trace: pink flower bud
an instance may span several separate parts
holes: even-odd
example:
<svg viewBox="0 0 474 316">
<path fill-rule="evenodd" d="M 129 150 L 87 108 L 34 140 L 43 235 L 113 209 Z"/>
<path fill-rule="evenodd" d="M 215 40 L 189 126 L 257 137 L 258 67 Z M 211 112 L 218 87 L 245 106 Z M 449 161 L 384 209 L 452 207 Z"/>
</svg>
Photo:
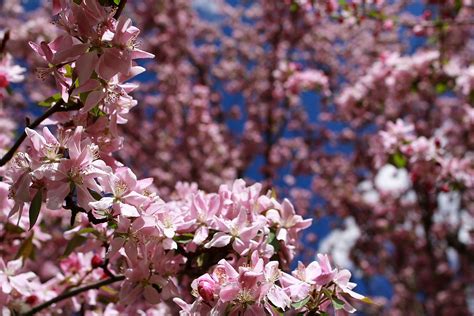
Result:
<svg viewBox="0 0 474 316">
<path fill-rule="evenodd" d="M 38 298 L 37 296 L 33 294 L 33 295 L 28 296 L 26 299 L 26 303 L 30 305 L 34 305 L 38 302 Z"/>
<path fill-rule="evenodd" d="M 9 83 L 5 75 L 1 74 L 0 75 L 0 88 L 4 88 L 8 86 Z"/>
<path fill-rule="evenodd" d="M 214 284 L 208 280 L 200 280 L 198 284 L 198 291 L 199 295 L 203 298 L 204 301 L 209 302 L 213 300 L 214 296 L 215 284 Z"/>
<path fill-rule="evenodd" d="M 428 20 L 430 20 L 432 17 L 432 12 L 429 10 L 425 10 L 422 15 L 423 19 Z"/>
<path fill-rule="evenodd" d="M 446 184 L 443 184 L 440 188 L 441 191 L 446 193 L 449 192 L 450 192 L 450 188 L 448 184 L 444 183 Z"/>
<path fill-rule="evenodd" d="M 413 33 L 417 36 L 422 36 L 426 35 L 426 31 L 424 27 L 421 25 L 418 24 L 413 27 Z"/>
<path fill-rule="evenodd" d="M 92 268 L 95 268 L 93 269 L 100 267 L 104 262 L 103 260 L 99 255 L 95 254 L 91 260 L 91 264 Z"/>
<path fill-rule="evenodd" d="M 393 20 L 387 19 L 389 20 L 386 20 L 383 24 L 384 31 L 385 30 L 389 31 L 393 30 L 394 26 L 394 24 Z"/>
</svg>

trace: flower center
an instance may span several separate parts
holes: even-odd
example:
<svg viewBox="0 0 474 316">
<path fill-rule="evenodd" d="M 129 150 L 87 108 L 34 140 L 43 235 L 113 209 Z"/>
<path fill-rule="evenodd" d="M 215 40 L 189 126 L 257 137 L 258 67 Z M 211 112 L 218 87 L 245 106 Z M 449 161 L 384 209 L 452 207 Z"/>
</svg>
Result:
<svg viewBox="0 0 474 316">
<path fill-rule="evenodd" d="M 122 181 L 120 180 L 118 181 L 116 181 L 114 186 L 115 186 L 114 190 L 115 192 L 115 196 L 118 200 L 119 199 L 125 194 L 128 189 L 127 185 Z"/>
<path fill-rule="evenodd" d="M 241 304 L 248 305 L 252 304 L 254 301 L 254 297 L 252 294 L 252 290 L 250 289 L 242 288 L 237 297 L 237 299 Z"/>
<path fill-rule="evenodd" d="M 68 174 L 70 181 L 76 184 L 81 185 L 83 184 L 83 179 L 81 174 L 81 170 L 78 169 L 78 168 L 74 168 L 70 170 Z"/>
</svg>

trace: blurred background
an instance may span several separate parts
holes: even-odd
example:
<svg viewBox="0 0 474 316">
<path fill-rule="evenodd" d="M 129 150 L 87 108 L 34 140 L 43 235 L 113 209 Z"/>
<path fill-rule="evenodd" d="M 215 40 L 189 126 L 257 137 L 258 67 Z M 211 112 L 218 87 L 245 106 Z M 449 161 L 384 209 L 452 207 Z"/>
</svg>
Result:
<svg viewBox="0 0 474 316">
<path fill-rule="evenodd" d="M 129 112 L 129 123 L 123 126 L 124 144 L 118 158 L 142 177 L 153 177 L 163 199 L 173 194 L 177 182 L 195 182 L 202 190 L 211 191 L 237 178 L 261 182 L 278 196 L 290 198 L 301 215 L 313 218 L 313 226 L 303 238 L 299 260 L 309 262 L 319 252 L 328 253 L 338 266 L 350 268 L 358 284 L 358 291 L 373 298 L 377 305 L 359 307 L 362 315 L 474 315 L 474 3 L 469 0 L 425 1 L 341 0 L 337 1 L 283 0 L 237 1 L 213 0 L 129 0 L 125 10 L 142 32 L 137 46 L 156 55 L 155 59 L 140 63 L 148 71 L 139 76 L 140 88 L 133 94 L 139 105 Z M 55 93 L 54 81 L 40 86 L 33 73 L 42 62 L 28 46 L 28 41 L 51 41 L 57 32 L 50 18 L 50 1 L 0 0 L 0 39 L 9 30 L 8 49 L 17 62 L 28 70 L 25 82 L 14 86 L 14 94 L 4 96 L 19 123 L 25 115 L 36 116 L 45 110 L 37 104 Z"/>
</svg>

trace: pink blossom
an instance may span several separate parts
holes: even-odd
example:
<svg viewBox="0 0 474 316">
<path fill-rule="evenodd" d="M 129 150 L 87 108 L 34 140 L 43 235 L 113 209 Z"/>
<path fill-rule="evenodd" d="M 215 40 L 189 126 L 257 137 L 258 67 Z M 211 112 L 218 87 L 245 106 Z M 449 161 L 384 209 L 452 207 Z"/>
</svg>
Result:
<svg viewBox="0 0 474 316">
<path fill-rule="evenodd" d="M 264 224 L 263 218 L 257 218 L 257 220 L 252 223 L 249 222 L 247 218 L 247 213 L 243 208 L 239 213 L 238 217 L 231 220 L 216 218 L 216 224 L 219 230 L 205 246 L 206 248 L 217 247 L 223 247 L 232 242 L 233 249 L 242 255 L 245 255 L 248 251 L 253 239 L 257 234 L 258 230 L 261 229 Z"/>
<path fill-rule="evenodd" d="M 8 294 L 15 290 L 22 295 L 30 295 L 32 292 L 33 294 L 34 286 L 32 282 L 37 276 L 32 272 L 18 273 L 21 268 L 23 262 L 22 258 L 10 261 L 5 264 L 4 260 L 0 257 L 0 279 L 1 289 L 3 293 Z"/>
<path fill-rule="evenodd" d="M 276 207 L 269 210 L 264 214 L 270 222 L 277 225 L 276 238 L 288 244 L 296 238 L 298 232 L 309 227 L 313 221 L 310 219 L 303 220 L 303 219 L 300 215 L 296 215 L 295 210 L 292 204 L 286 199 L 285 199 L 281 205 L 276 204 Z"/>
<path fill-rule="evenodd" d="M 27 70 L 20 66 L 13 64 L 13 57 L 9 54 L 4 54 L 0 59 L 0 88 L 5 88 L 11 83 L 16 83 L 20 82 L 24 80 L 24 76 L 23 73 Z"/>
</svg>

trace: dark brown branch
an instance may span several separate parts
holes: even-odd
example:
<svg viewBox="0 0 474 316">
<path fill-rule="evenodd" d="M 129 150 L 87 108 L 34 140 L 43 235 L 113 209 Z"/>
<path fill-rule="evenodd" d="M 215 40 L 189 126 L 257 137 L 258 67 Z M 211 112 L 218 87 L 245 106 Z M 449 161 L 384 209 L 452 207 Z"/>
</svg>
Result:
<svg viewBox="0 0 474 316">
<path fill-rule="evenodd" d="M 50 300 L 41 304 L 27 312 L 21 315 L 28 316 L 33 315 L 45 309 L 54 304 L 82 293 L 89 290 L 95 289 L 99 289 L 100 287 L 108 285 L 125 279 L 125 276 L 121 275 L 113 277 L 108 279 L 97 282 L 83 287 L 77 288 L 73 290 L 65 292 Z"/>
<path fill-rule="evenodd" d="M 25 127 L 33 129 L 39 126 L 41 123 L 52 115 L 57 112 L 75 110 L 75 108 L 61 108 L 65 104 L 64 100 L 60 99 L 55 105 L 50 108 L 34 121 L 29 125 Z M 0 161 L 0 166 L 4 166 L 7 162 L 11 160 L 17 150 L 26 138 L 28 136 L 24 130 L 23 132 L 10 149 L 2 158 Z"/>
<path fill-rule="evenodd" d="M 0 55 L 4 53 L 6 49 L 6 45 L 10 37 L 10 31 L 8 30 L 6 31 L 5 32 L 3 38 L 0 44 Z"/>
<path fill-rule="evenodd" d="M 474 262 L 474 251 L 473 253 L 472 248 L 467 245 L 459 241 L 457 234 L 453 233 L 446 235 L 446 240 L 449 246 L 455 249 L 461 256 L 465 256 L 470 262 Z"/>
<path fill-rule="evenodd" d="M 104 263 L 101 265 L 100 266 L 104 272 L 106 274 L 110 277 L 115 277 L 115 276 L 110 270 L 108 267 L 110 260 L 109 262 L 109 258 L 108 258 L 106 259 L 105 259 Z"/>
<path fill-rule="evenodd" d="M 76 214 L 80 213 L 84 213 L 87 214 L 89 222 L 93 224 L 99 224 L 108 222 L 108 218 L 97 218 L 93 215 L 91 211 L 87 211 L 83 208 L 79 206 L 74 202 L 71 194 L 70 194 L 66 197 L 65 201 L 66 203 L 64 207 L 66 209 L 67 209 L 71 210 L 71 226 L 75 225 L 74 224 Z"/>
<path fill-rule="evenodd" d="M 127 2 L 127 0 L 121 0 L 118 7 L 116 13 L 115 11 L 114 17 L 117 21 L 118 20 Z"/>
</svg>

